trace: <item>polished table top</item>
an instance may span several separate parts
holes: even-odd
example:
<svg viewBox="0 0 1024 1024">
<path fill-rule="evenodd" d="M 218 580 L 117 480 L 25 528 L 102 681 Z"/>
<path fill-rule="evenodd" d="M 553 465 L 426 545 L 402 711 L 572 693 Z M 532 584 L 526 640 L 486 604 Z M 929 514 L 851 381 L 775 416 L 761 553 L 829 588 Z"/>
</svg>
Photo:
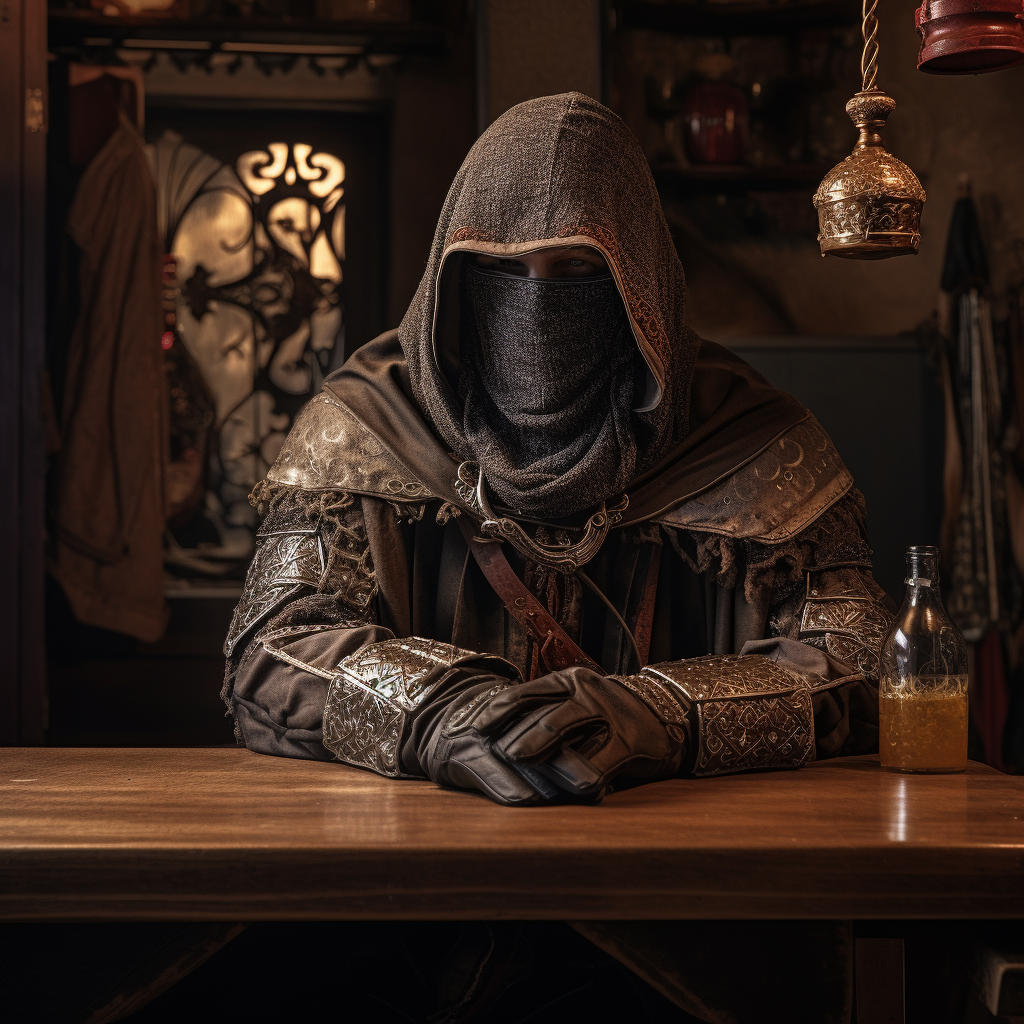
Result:
<svg viewBox="0 0 1024 1024">
<path fill-rule="evenodd" d="M 905 776 L 881 772 L 875 758 L 844 758 L 789 771 L 656 783 L 611 795 L 598 805 L 508 809 L 469 793 L 443 790 L 426 781 L 390 780 L 337 764 L 278 759 L 239 749 L 97 749 L 9 748 L 0 750 L 0 919 L 209 919 L 615 918 L 1024 917 L 1024 780 L 973 764 L 961 775 Z"/>
</svg>

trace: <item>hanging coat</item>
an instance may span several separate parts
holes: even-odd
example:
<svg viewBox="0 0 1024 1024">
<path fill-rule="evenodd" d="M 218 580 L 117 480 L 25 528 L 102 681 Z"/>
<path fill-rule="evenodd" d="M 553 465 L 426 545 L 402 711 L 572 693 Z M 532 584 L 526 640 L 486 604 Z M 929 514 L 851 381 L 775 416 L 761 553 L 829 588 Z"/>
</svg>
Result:
<svg viewBox="0 0 1024 1024">
<path fill-rule="evenodd" d="M 162 635 L 168 617 L 163 592 L 164 474 L 168 448 L 167 411 L 162 352 L 161 251 L 157 233 L 155 190 L 140 136 L 122 115 L 118 128 L 84 172 L 69 216 L 68 231 L 82 251 L 81 312 L 69 352 L 62 423 L 62 445 L 55 472 L 55 496 L 50 515 L 48 569 L 64 589 L 76 618 L 84 623 L 154 642 Z"/>
</svg>

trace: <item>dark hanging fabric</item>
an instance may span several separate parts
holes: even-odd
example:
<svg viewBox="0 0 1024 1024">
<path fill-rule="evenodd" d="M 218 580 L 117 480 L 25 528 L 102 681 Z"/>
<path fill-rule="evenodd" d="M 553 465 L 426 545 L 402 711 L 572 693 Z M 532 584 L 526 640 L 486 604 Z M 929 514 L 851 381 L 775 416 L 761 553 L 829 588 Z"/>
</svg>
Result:
<svg viewBox="0 0 1024 1024">
<path fill-rule="evenodd" d="M 956 201 L 951 220 L 942 272 L 941 285 L 943 290 L 951 293 L 965 290 L 970 287 L 985 287 L 989 281 L 988 267 L 976 210 L 971 196 L 964 196 Z"/>
<path fill-rule="evenodd" d="M 986 762 L 1003 767 L 1003 745 L 1010 699 L 1008 676 L 1020 663 L 1020 631 L 1024 613 L 1022 574 L 1024 567 L 1024 492 L 1012 454 L 1019 446 L 1017 375 L 1010 371 L 1019 360 L 1008 325 L 994 322 L 988 289 L 989 272 L 976 210 L 969 195 L 957 201 L 951 221 L 941 282 L 951 301 L 950 335 L 939 353 L 946 405 L 945 505 L 942 534 L 946 602 L 951 614 L 969 642 L 977 644 L 971 706 L 974 723 L 984 742 Z"/>
<path fill-rule="evenodd" d="M 1011 572 L 1010 526 L 1007 508 L 1004 444 L 1009 411 L 1013 398 L 1008 385 L 1008 355 L 1005 330 L 994 324 L 987 288 L 987 268 L 974 204 L 968 196 L 957 201 L 951 224 L 941 285 L 952 295 L 951 335 L 945 347 L 943 372 L 947 407 L 946 499 L 943 532 L 948 607 L 969 641 L 979 642 L 991 627 L 1006 628 L 1020 603 L 1019 583 Z"/>
<path fill-rule="evenodd" d="M 81 250 L 81 312 L 69 350 L 62 419 L 62 446 L 54 471 L 54 497 L 49 510 L 48 569 L 61 585 L 78 621 L 153 642 L 162 635 L 168 615 L 163 593 L 163 541 L 168 430 L 166 386 L 160 338 L 163 327 L 160 244 L 157 235 L 155 187 L 139 134 L 122 114 L 119 126 L 84 172 L 69 218 L 68 231 Z"/>
<path fill-rule="evenodd" d="M 1004 440 L 1006 495 L 1010 534 L 1009 539 L 1018 578 L 1024 579 L 1024 281 L 1011 290 L 1009 308 L 1008 339 L 1011 361 L 1008 385 L 1011 397 L 1008 428 Z M 1009 674 L 1009 704 L 1004 735 L 1003 755 L 1008 771 L 1024 775 L 1024 615 L 1014 622 L 1012 635 L 1007 638 L 1006 646 Z"/>
</svg>

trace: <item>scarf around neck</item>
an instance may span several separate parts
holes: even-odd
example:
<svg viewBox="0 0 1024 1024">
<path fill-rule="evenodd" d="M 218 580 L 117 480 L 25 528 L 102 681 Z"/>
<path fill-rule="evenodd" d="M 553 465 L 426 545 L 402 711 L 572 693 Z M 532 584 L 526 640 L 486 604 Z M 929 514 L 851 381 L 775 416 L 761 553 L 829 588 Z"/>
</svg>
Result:
<svg viewBox="0 0 1024 1024">
<path fill-rule="evenodd" d="M 464 405 L 462 434 L 497 496 L 512 509 L 526 514 L 571 515 L 620 493 L 634 474 L 637 453 L 634 417 L 635 367 L 641 365 L 625 309 L 611 276 L 549 280 L 512 276 L 469 266 L 464 272 L 459 344 L 461 371 L 458 390 Z"/>
</svg>

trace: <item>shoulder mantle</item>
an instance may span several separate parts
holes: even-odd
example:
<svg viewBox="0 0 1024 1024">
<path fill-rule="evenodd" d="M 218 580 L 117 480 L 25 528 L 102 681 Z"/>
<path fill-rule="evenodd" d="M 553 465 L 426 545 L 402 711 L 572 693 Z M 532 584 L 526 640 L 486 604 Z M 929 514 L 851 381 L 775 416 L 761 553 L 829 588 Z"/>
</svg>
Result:
<svg viewBox="0 0 1024 1024">
<path fill-rule="evenodd" d="M 322 391 L 304 407 L 295 421 L 267 477 L 270 482 L 313 491 L 343 491 L 385 498 L 391 501 L 421 501 L 434 497 L 427 487 L 414 476 L 342 402 Z"/>
<path fill-rule="evenodd" d="M 656 521 L 667 526 L 757 541 L 767 544 L 779 544 L 801 532 L 851 489 L 853 480 L 827 434 L 814 417 L 809 417 L 788 429 L 751 461 L 707 490 L 678 504 L 668 512 L 657 517 Z"/>
</svg>

